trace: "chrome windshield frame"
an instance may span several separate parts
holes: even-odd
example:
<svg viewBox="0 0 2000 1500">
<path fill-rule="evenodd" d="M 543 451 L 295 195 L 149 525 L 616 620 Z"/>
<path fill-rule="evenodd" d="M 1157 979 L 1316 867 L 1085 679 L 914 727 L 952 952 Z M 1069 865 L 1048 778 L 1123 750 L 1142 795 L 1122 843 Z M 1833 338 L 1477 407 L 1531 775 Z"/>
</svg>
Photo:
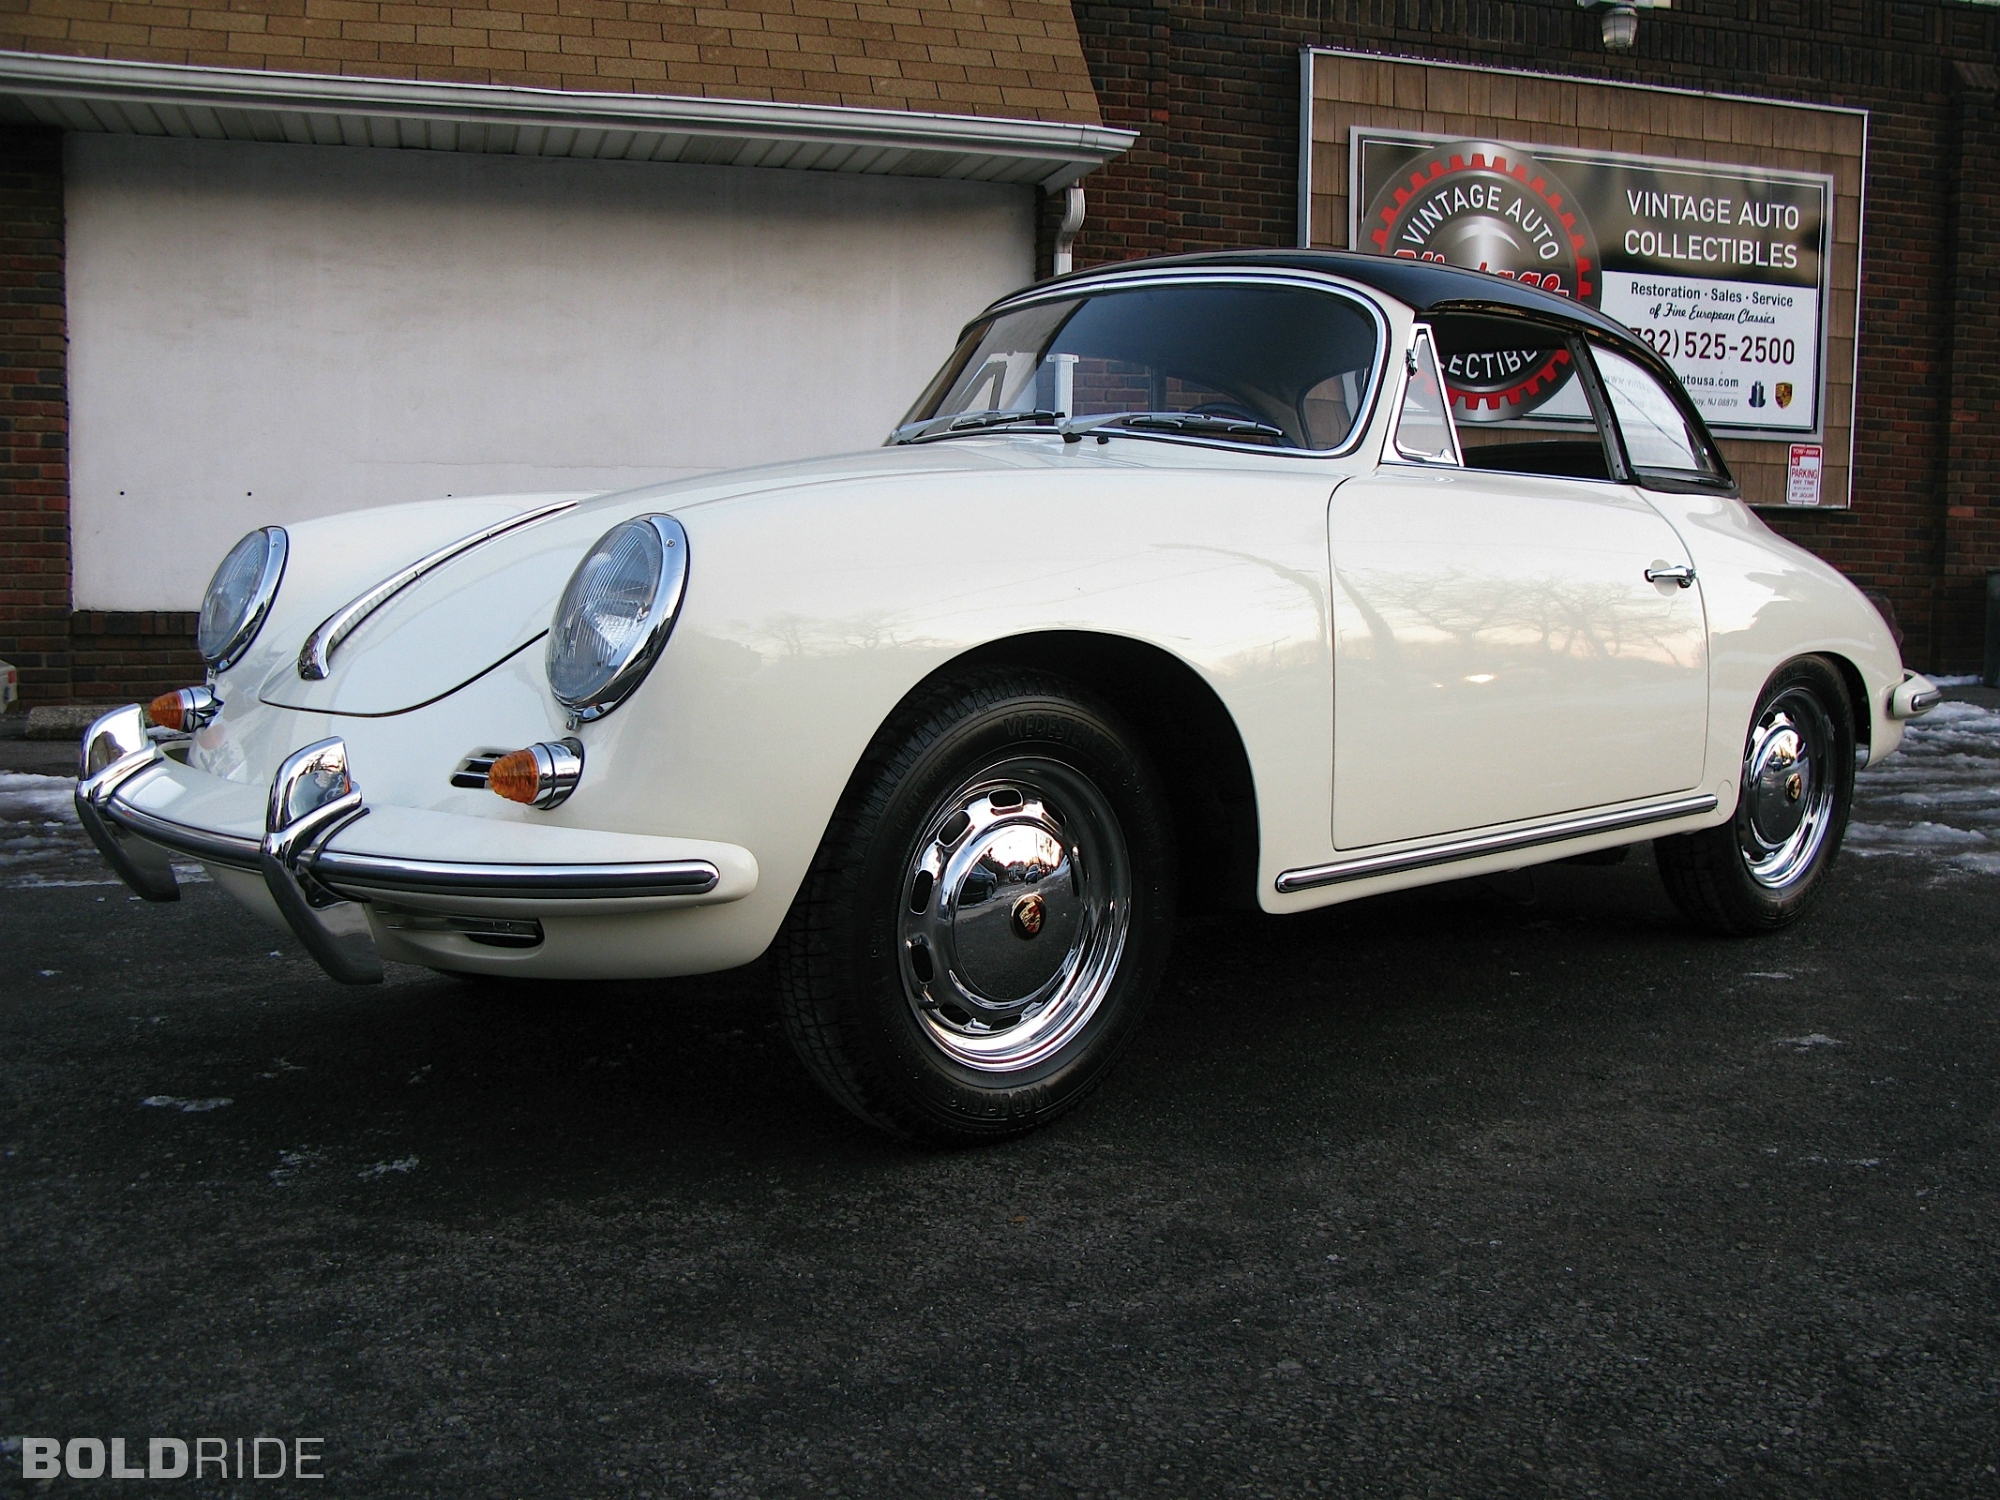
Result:
<svg viewBox="0 0 2000 1500">
<path fill-rule="evenodd" d="M 1004 314 L 1045 303 L 1136 288 L 1186 284 L 1291 286 L 1345 299 L 1363 309 L 1373 322 L 1377 342 L 1366 389 L 1346 438 L 1336 448 L 1314 449 L 1230 440 L 1226 437 L 1119 427 L 1114 435 L 1135 440 L 1186 444 L 1227 451 L 1310 460 L 1349 459 L 1363 446 L 1379 407 L 1390 355 L 1391 322 L 1370 290 L 1333 276 L 1301 271 L 1268 269 L 1177 268 L 1137 272 L 1108 269 L 1030 288 L 994 303 L 960 330 L 960 344 L 980 324 Z M 903 439 L 895 435 L 913 424 L 905 423 L 893 431 L 886 443 L 925 443 L 976 436 L 1060 436 L 1063 425 L 1035 425 L 1024 419 L 1020 424 L 948 429 Z"/>
</svg>

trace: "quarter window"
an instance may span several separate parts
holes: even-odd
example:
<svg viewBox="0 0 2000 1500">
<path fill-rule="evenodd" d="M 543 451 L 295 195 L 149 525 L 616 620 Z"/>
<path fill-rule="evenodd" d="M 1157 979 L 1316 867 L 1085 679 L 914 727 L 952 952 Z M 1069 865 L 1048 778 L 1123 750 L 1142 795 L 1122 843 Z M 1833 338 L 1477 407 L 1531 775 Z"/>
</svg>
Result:
<svg viewBox="0 0 2000 1500">
<path fill-rule="evenodd" d="M 1407 378 L 1394 440 L 1397 452 L 1406 459 L 1429 463 L 1458 464 L 1460 456 L 1448 408 L 1448 403 L 1429 329 L 1418 328 L 1406 357 Z"/>
<path fill-rule="evenodd" d="M 1689 422 L 1680 405 L 1652 373 L 1622 353 L 1596 346 L 1593 355 L 1633 470 L 1662 472 L 1681 477 L 1712 480 L 1720 477 L 1720 468 L 1699 432 Z"/>
</svg>

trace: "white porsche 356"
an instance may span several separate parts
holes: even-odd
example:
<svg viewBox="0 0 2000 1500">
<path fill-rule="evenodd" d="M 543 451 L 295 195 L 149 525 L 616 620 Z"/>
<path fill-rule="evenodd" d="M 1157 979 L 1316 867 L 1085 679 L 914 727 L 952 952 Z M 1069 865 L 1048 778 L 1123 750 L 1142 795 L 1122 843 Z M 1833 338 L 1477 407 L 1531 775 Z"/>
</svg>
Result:
<svg viewBox="0 0 2000 1500">
<path fill-rule="evenodd" d="M 1178 894 L 1279 913 L 1652 840 L 1670 894 L 1690 920 L 1729 934 L 1780 927 L 1809 901 L 1840 845 L 1858 754 L 1885 756 L 1937 692 L 1907 671 L 1877 610 L 1838 573 L 1755 518 L 1673 374 L 1622 326 L 1553 295 L 1480 273 L 1342 253 L 1280 252 L 1143 261 L 1032 286 L 983 313 L 883 448 L 613 494 L 444 500 L 253 531 L 223 559 L 199 615 L 206 685 L 107 714 L 87 736 L 76 801 L 102 853 L 140 896 L 175 899 L 170 855 L 195 860 L 250 910 L 293 933 L 336 979 L 379 980 L 384 958 L 464 973 L 572 980 L 700 974 L 774 954 L 783 1016 L 802 1058 L 842 1105 L 900 1136 L 965 1141 L 1032 1128 L 1078 1101 L 1128 1041 L 1165 962 Z"/>
</svg>

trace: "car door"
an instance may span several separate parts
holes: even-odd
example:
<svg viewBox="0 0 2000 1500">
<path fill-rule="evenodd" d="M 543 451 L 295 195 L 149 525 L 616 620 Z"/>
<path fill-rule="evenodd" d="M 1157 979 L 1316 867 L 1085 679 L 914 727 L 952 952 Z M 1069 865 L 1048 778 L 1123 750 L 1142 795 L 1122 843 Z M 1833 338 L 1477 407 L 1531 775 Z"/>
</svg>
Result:
<svg viewBox="0 0 2000 1500">
<path fill-rule="evenodd" d="M 1342 483 L 1329 502 L 1335 643 L 1334 841 L 1341 850 L 1420 839 L 1685 791 L 1702 779 L 1707 707 L 1707 649 L 1700 589 L 1679 536 L 1633 485 L 1603 479 L 1494 471 L 1465 464 L 1429 330 L 1419 327 L 1405 359 L 1398 431 L 1377 472 Z"/>
</svg>

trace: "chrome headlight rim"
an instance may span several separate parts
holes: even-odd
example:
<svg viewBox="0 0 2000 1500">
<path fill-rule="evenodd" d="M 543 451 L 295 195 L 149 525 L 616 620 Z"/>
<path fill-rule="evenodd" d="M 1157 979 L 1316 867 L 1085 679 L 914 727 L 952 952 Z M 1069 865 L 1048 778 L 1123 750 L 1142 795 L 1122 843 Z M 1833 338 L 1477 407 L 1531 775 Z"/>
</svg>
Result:
<svg viewBox="0 0 2000 1500">
<path fill-rule="evenodd" d="M 241 660 L 259 634 L 269 614 L 283 579 L 289 555 L 288 535 L 282 527 L 266 526 L 246 534 L 226 553 L 205 591 L 197 627 L 197 646 L 212 672 L 224 672 Z M 245 543 L 261 535 L 266 550 L 257 581 L 221 645 L 212 650 L 201 645 L 199 623 L 222 579 L 229 560 Z"/>
<path fill-rule="evenodd" d="M 672 515 L 651 513 L 622 520 L 593 541 L 568 580 L 551 621 L 545 667 L 552 695 L 565 710 L 572 726 L 593 722 L 617 709 L 642 683 L 661 654 L 676 623 L 686 587 L 690 551 L 684 529 Z M 646 629 L 635 634 L 597 685 L 582 693 L 566 694 L 554 685 L 559 656 L 574 643 L 563 635 L 562 622 L 583 569 L 609 538 L 625 527 L 649 525 L 659 541 L 659 562 L 652 586 Z"/>
</svg>

